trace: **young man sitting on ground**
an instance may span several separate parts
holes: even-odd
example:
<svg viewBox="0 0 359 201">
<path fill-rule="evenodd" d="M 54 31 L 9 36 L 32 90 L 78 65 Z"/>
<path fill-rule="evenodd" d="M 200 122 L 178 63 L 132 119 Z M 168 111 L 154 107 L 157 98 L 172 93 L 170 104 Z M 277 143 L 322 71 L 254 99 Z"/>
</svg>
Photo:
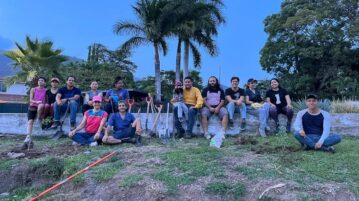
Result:
<svg viewBox="0 0 359 201">
<path fill-rule="evenodd" d="M 331 117 L 329 113 L 320 109 L 318 105 L 318 101 L 316 95 L 311 94 L 306 97 L 306 104 L 308 108 L 300 111 L 297 115 L 294 125 L 295 132 L 294 135 L 296 139 L 300 142 L 303 148 L 307 150 L 312 149 L 326 151 L 334 153 L 335 151 L 333 146 L 341 141 L 341 135 L 335 134 L 330 134 L 331 121 Z"/>
<path fill-rule="evenodd" d="M 135 138 L 135 143 L 138 145 L 142 144 L 141 143 L 141 131 L 142 133 L 141 123 L 139 118 L 135 118 L 132 114 L 127 112 L 127 107 L 125 102 L 119 100 L 118 104 L 118 108 L 119 112 L 111 114 L 108 121 L 108 125 L 104 136 L 102 140 L 103 143 L 108 144 L 117 144 L 123 142 L 132 142 L 130 138 Z M 110 137 L 110 132 L 112 128 L 113 129 L 113 133 Z"/>
<path fill-rule="evenodd" d="M 102 96 L 94 96 L 92 100 L 94 109 L 90 109 L 85 112 L 82 121 L 79 126 L 77 126 L 74 130 L 69 132 L 69 137 L 74 141 L 74 145 L 78 144 L 83 145 L 97 146 L 97 140 L 101 140 L 103 136 L 101 132 L 105 123 L 106 123 L 107 118 L 108 114 L 103 110 L 100 109 L 102 100 Z M 85 132 L 77 132 L 80 130 L 85 127 Z"/>
</svg>

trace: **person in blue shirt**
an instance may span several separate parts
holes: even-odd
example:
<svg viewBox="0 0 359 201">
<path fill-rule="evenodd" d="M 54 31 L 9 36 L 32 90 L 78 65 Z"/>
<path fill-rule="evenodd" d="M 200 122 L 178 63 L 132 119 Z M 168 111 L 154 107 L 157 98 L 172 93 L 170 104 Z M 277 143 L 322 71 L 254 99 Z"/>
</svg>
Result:
<svg viewBox="0 0 359 201">
<path fill-rule="evenodd" d="M 297 115 L 294 125 L 295 132 L 294 133 L 295 138 L 300 142 L 303 148 L 307 150 L 310 149 L 320 150 L 334 153 L 335 151 L 333 146 L 341 141 L 341 135 L 337 134 L 330 134 L 331 121 L 331 117 L 329 113 L 320 109 L 318 105 L 317 95 L 311 94 L 306 97 L 306 104 L 308 108 L 300 111 Z"/>
<path fill-rule="evenodd" d="M 107 102 L 105 106 L 105 111 L 109 114 L 114 112 L 118 112 L 118 107 L 117 109 L 118 102 L 122 100 L 125 101 L 130 98 L 128 90 L 124 89 L 124 83 L 121 77 L 116 77 L 113 84 L 114 86 L 114 88 L 107 91 L 106 95 L 105 96 L 105 101 Z"/>
<path fill-rule="evenodd" d="M 76 114 L 78 110 L 81 93 L 80 89 L 75 87 L 75 77 L 73 76 L 68 76 L 65 87 L 60 88 L 56 96 L 56 100 L 54 104 L 54 123 L 51 127 L 52 129 L 56 129 L 59 125 L 60 118 L 61 116 L 61 112 L 65 112 L 69 104 L 70 119 L 71 129 L 72 130 L 76 128 Z"/>
<path fill-rule="evenodd" d="M 127 112 L 127 106 L 125 102 L 123 101 L 119 101 L 118 104 L 118 111 L 120 112 L 113 113 L 110 117 L 108 121 L 108 125 L 104 136 L 102 140 L 103 143 L 108 144 L 115 144 L 123 142 L 127 142 L 130 138 L 135 138 L 135 142 L 136 144 L 140 143 L 142 129 L 141 127 L 141 123 L 140 118 L 135 118 L 133 114 Z M 110 132 L 113 128 L 113 132 L 112 136 L 110 136 Z"/>
</svg>

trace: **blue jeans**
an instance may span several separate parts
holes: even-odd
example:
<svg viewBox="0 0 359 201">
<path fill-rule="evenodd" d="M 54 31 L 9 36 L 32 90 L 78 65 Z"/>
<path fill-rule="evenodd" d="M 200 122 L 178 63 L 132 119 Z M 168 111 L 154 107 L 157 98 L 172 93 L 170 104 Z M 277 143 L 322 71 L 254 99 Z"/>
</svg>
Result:
<svg viewBox="0 0 359 201">
<path fill-rule="evenodd" d="M 321 135 L 315 134 L 306 134 L 306 136 L 304 137 L 300 135 L 298 131 L 294 132 L 294 137 L 303 145 L 308 145 L 306 146 L 310 149 L 315 149 L 315 145 L 319 140 L 321 137 Z M 341 135 L 337 134 L 330 134 L 324 141 L 322 145 L 322 148 L 326 148 L 330 146 L 332 146 L 339 143 L 341 140 Z"/>
<path fill-rule="evenodd" d="M 76 123 L 76 115 L 78 108 L 78 102 L 74 100 L 70 100 L 70 101 L 62 105 L 61 106 L 57 104 L 57 102 L 54 103 L 54 121 L 59 121 L 61 117 L 61 112 L 65 112 L 67 108 L 68 104 L 70 104 L 69 106 L 70 118 L 70 122 L 72 123 Z"/>
<path fill-rule="evenodd" d="M 115 131 L 113 133 L 113 137 L 117 139 L 121 139 L 119 140 L 126 138 L 131 138 L 135 136 L 136 128 L 131 126 L 132 127 L 130 127 L 126 129 Z"/>
<path fill-rule="evenodd" d="M 188 105 L 187 104 L 188 112 L 188 120 L 186 120 L 187 122 L 187 131 L 188 133 L 192 133 L 193 128 L 195 123 L 198 111 L 198 109 L 196 108 L 189 108 L 192 106 Z M 178 113 L 178 107 L 175 107 L 174 109 L 175 125 L 176 129 L 182 134 L 185 132 L 180 121 L 179 122 Z"/>
<path fill-rule="evenodd" d="M 269 116 L 269 111 L 270 105 L 268 103 L 264 103 L 263 107 L 259 108 L 260 109 L 255 109 L 250 106 L 247 106 L 247 112 L 250 114 L 257 116 L 259 116 L 260 126 L 259 128 L 261 129 L 265 129 L 265 126 L 266 128 L 268 124 L 267 124 Z"/>
<path fill-rule="evenodd" d="M 79 132 L 75 134 L 72 138 L 72 140 L 82 145 L 87 145 L 92 144 L 90 143 L 97 141 L 94 138 L 95 133 L 94 133 Z M 101 134 L 98 140 L 101 140 L 103 138 L 103 134 Z"/>
<path fill-rule="evenodd" d="M 227 107 L 228 112 L 229 116 L 229 119 L 233 120 L 234 114 L 235 112 L 239 112 L 241 116 L 242 119 L 246 119 L 246 115 L 247 109 L 245 104 L 243 103 L 240 105 L 239 106 L 234 103 L 235 102 L 232 102 L 228 103 L 226 107 Z"/>
</svg>

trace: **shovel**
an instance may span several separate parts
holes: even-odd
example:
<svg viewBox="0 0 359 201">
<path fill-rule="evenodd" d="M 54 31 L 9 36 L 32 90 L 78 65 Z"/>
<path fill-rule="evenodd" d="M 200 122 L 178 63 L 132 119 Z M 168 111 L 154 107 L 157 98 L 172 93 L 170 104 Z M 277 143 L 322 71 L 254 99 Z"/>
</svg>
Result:
<svg viewBox="0 0 359 201">
<path fill-rule="evenodd" d="M 163 132 L 160 136 L 161 140 L 161 143 L 165 145 L 168 144 L 168 140 L 170 136 L 169 133 L 169 106 L 170 106 L 168 102 L 167 105 L 166 120 L 166 125 L 164 134 L 163 136 Z"/>
<path fill-rule="evenodd" d="M 149 95 L 147 98 L 146 96 L 147 108 L 146 114 L 145 125 L 145 131 L 147 134 L 148 130 L 148 123 L 149 111 L 151 102 L 151 98 Z"/>
<path fill-rule="evenodd" d="M 161 112 L 163 105 L 161 104 L 160 103 L 159 107 L 155 107 L 158 109 L 158 112 L 153 123 L 151 131 L 150 136 L 156 136 L 156 130 L 155 132 L 157 122 L 161 113 Z"/>
<path fill-rule="evenodd" d="M 132 107 L 135 102 L 134 99 L 127 99 L 127 103 L 129 106 L 129 108 L 128 113 L 131 113 Z"/>
</svg>

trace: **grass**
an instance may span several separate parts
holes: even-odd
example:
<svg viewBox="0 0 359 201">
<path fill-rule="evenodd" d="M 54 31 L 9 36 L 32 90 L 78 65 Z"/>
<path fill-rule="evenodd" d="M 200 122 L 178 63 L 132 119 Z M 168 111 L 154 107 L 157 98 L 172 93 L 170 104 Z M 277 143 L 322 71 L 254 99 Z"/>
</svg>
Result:
<svg viewBox="0 0 359 201">
<path fill-rule="evenodd" d="M 206 192 L 209 193 L 223 196 L 227 195 L 232 196 L 237 200 L 243 196 L 244 196 L 246 190 L 245 186 L 241 183 L 230 184 L 222 182 L 215 182 L 208 184 L 205 189 Z"/>
<path fill-rule="evenodd" d="M 298 196 L 306 200 L 310 198 L 316 200 L 315 196 L 321 197 L 320 192 L 312 197 L 306 192 L 314 190 L 310 186 L 322 183 L 329 183 L 341 185 L 348 189 L 359 197 L 359 176 L 358 172 L 359 162 L 358 158 L 359 148 L 359 139 L 346 137 L 336 147 L 337 153 L 331 154 L 318 151 L 304 151 L 298 150 L 299 144 L 292 135 L 282 134 L 265 138 L 255 138 L 259 144 L 234 145 L 235 138 L 226 138 L 222 150 L 214 149 L 208 146 L 209 141 L 202 139 L 194 139 L 184 142 L 178 142 L 168 145 L 166 152 L 146 151 L 144 148 L 143 158 L 148 159 L 160 156 L 161 163 L 156 166 L 150 165 L 151 171 L 128 175 L 119 181 L 115 181 L 120 188 L 131 189 L 149 176 L 165 185 L 169 194 L 175 194 L 179 188 L 196 182 L 203 177 L 210 183 L 203 187 L 205 194 L 223 196 L 229 200 L 238 200 L 244 196 L 247 191 L 253 191 L 247 188 L 242 184 L 232 180 L 228 175 L 235 173 L 240 174 L 249 182 L 258 182 L 264 180 L 277 180 L 294 182 L 299 192 Z M 103 146 L 85 149 L 86 153 L 82 152 L 64 157 L 60 159 L 49 156 L 35 159 L 23 160 L 4 159 L 0 164 L 0 170 L 10 169 L 14 166 L 27 164 L 40 171 L 45 166 L 44 173 L 55 176 L 60 175 L 56 182 L 61 180 L 85 167 L 115 149 L 126 149 L 132 145 L 124 146 Z M 125 168 L 132 168 L 134 164 L 126 164 L 120 153 L 90 170 L 90 178 L 95 180 L 97 184 L 110 181 Z M 44 186 L 36 187 L 21 187 L 10 192 L 11 197 L 6 200 L 21 200 L 38 193 L 46 187 L 53 184 L 55 180 L 51 179 Z M 43 146 L 60 146 L 67 143 L 72 143 L 67 139 L 62 139 L 56 143 L 41 138 L 36 145 Z M 75 178 L 74 183 L 86 183 L 85 173 Z M 3 138 L 4 144 L 9 146 L 18 140 Z M 242 162 L 231 166 L 226 165 L 227 160 L 238 160 Z M 244 156 L 249 154 L 255 156 L 253 160 L 243 162 Z M 151 141 L 150 146 L 157 145 L 156 141 Z M 57 171 L 46 171 L 50 168 Z M 1 147 L 2 152 L 5 147 Z M 313 184 L 308 187 L 308 183 Z"/>
<path fill-rule="evenodd" d="M 194 182 L 200 177 L 212 175 L 215 177 L 223 177 L 223 168 L 219 161 L 221 154 L 218 150 L 208 147 L 191 147 L 193 148 L 180 149 L 166 153 L 161 157 L 164 162 L 164 167 L 161 167 L 161 171 L 155 173 L 153 177 L 158 180 L 166 184 L 169 192 L 175 192 L 178 186 L 182 185 L 186 185 Z"/>
<path fill-rule="evenodd" d="M 128 188 L 130 188 L 137 185 L 138 183 L 144 179 L 145 178 L 141 175 L 139 175 L 135 174 L 137 175 L 130 175 L 126 177 L 119 183 L 119 187 Z"/>
</svg>

